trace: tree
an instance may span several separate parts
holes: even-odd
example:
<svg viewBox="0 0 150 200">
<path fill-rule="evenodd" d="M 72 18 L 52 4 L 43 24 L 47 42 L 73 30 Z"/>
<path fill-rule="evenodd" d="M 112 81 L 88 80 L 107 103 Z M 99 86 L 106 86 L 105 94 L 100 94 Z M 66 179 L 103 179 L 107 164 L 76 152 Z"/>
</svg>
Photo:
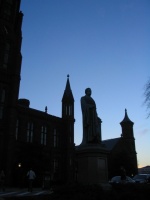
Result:
<svg viewBox="0 0 150 200">
<path fill-rule="evenodd" d="M 144 92 L 144 96 L 145 98 L 144 103 L 146 106 L 148 112 L 147 117 L 148 119 L 150 116 L 150 77 L 145 85 Z"/>
</svg>

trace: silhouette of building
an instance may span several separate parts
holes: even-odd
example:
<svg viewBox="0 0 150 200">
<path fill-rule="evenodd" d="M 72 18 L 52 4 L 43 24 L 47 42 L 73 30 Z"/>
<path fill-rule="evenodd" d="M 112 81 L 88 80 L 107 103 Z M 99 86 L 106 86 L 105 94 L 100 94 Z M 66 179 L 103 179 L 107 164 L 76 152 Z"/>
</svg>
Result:
<svg viewBox="0 0 150 200">
<path fill-rule="evenodd" d="M 103 143 L 107 148 L 110 152 L 110 153 L 108 157 L 108 167 L 109 177 L 111 177 L 115 176 L 119 174 L 120 168 L 122 166 L 124 167 L 128 176 L 132 176 L 138 173 L 137 162 L 136 150 L 135 145 L 135 140 L 133 131 L 133 127 L 134 123 L 130 120 L 127 114 L 127 110 L 125 108 L 125 114 L 124 118 L 120 123 L 122 130 L 122 132 L 121 137 L 107 140 L 104 140 Z"/>
<path fill-rule="evenodd" d="M 6 181 L 8 185 L 21 184 L 25 181 L 26 173 L 31 166 L 37 174 L 37 184 L 41 185 L 44 180 L 50 180 L 56 182 L 63 183 L 74 180 L 75 174 L 77 174 L 77 168 L 75 163 L 76 159 L 76 154 L 74 140 L 74 99 L 70 85 L 69 77 L 68 75 L 66 85 L 62 99 L 62 117 L 59 117 L 48 114 L 46 106 L 44 112 L 31 108 L 30 107 L 30 101 L 26 99 L 18 99 L 20 83 L 20 77 L 22 57 L 21 53 L 22 33 L 21 29 L 23 14 L 20 10 L 20 6 L 21 0 L 0 0 L 0 169 L 4 169 L 6 176 Z M 120 138 L 104 141 L 103 142 L 110 151 L 109 158 L 109 172 L 110 176 L 117 174 L 119 164 L 124 165 L 127 171 L 130 170 L 130 174 L 134 174 L 137 173 L 137 163 L 133 130 L 133 123 L 129 119 L 126 111 L 124 120 L 121 122 L 122 130 L 122 135 Z"/>
<path fill-rule="evenodd" d="M 150 166 L 146 166 L 144 167 L 138 168 L 138 173 L 141 174 L 150 174 Z"/>
</svg>

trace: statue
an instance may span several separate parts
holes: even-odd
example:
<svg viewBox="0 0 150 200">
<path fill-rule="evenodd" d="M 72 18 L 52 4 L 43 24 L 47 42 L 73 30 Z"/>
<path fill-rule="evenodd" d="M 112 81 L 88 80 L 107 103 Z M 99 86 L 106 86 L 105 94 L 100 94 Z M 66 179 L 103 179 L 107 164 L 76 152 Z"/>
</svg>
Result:
<svg viewBox="0 0 150 200">
<path fill-rule="evenodd" d="M 100 143 L 101 141 L 101 119 L 98 117 L 96 109 L 96 105 L 95 102 L 91 96 L 92 91 L 90 90 L 92 89 L 89 88 L 85 89 L 85 96 L 81 97 L 81 106 L 83 121 L 83 139 L 82 144 L 91 143 Z"/>
</svg>

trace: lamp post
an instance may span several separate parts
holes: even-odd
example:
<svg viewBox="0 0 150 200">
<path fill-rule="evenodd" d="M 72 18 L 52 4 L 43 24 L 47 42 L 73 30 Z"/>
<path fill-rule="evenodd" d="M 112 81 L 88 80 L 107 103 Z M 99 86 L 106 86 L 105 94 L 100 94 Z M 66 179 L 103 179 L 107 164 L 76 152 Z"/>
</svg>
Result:
<svg viewBox="0 0 150 200">
<path fill-rule="evenodd" d="M 22 169 L 22 165 L 19 161 L 18 166 L 18 181 L 17 182 L 19 183 L 17 183 L 20 188 L 22 184 L 22 171 L 21 173 Z"/>
</svg>

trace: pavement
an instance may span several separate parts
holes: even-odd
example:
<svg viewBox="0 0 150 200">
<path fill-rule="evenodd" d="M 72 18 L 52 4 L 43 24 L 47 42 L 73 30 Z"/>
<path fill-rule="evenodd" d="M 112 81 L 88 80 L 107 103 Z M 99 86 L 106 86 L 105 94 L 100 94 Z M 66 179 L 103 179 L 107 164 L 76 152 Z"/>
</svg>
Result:
<svg viewBox="0 0 150 200">
<path fill-rule="evenodd" d="M 42 190 L 44 189 L 38 188 L 33 188 L 33 191 L 31 192 L 29 192 L 27 188 L 6 188 L 5 191 L 2 191 L 1 189 L 0 194 L 0 200 L 3 200 L 3 197 L 10 197 L 14 196 L 18 197 L 29 196 L 34 196 L 43 195 L 52 194 L 53 192 L 52 190 L 48 189 Z"/>
</svg>

